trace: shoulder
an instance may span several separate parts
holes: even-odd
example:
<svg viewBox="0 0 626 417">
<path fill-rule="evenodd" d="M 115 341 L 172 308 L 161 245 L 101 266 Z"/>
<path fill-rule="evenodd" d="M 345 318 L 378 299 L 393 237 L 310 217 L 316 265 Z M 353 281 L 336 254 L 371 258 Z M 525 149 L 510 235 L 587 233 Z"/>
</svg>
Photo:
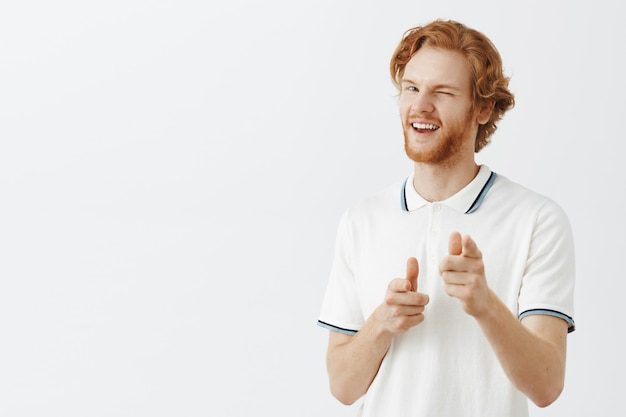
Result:
<svg viewBox="0 0 626 417">
<path fill-rule="evenodd" d="M 550 197 L 530 189 L 499 174 L 492 188 L 488 202 L 492 214 L 497 212 L 511 221 L 518 221 L 525 219 L 536 226 L 550 226 L 562 230 L 570 228 L 568 215 L 560 205 Z"/>
<path fill-rule="evenodd" d="M 500 203 L 508 202 L 510 204 L 524 208 L 534 208 L 537 210 L 543 210 L 563 212 L 562 207 L 555 202 L 551 197 L 540 193 L 516 182 L 501 174 L 497 174 L 496 180 L 493 186 L 493 199 Z"/>
<path fill-rule="evenodd" d="M 345 210 L 339 222 L 339 234 L 347 238 L 354 240 L 358 240 L 363 238 L 363 236 L 374 230 L 383 230 L 396 223 L 407 213 L 402 210 L 401 199 L 401 192 L 405 180 L 402 179 L 355 202 Z"/>
<path fill-rule="evenodd" d="M 406 179 L 402 179 L 393 183 L 385 188 L 357 201 L 348 208 L 344 213 L 344 218 L 354 220 L 365 220 L 365 219 L 402 213 L 401 206 L 401 198 L 403 186 Z"/>
</svg>

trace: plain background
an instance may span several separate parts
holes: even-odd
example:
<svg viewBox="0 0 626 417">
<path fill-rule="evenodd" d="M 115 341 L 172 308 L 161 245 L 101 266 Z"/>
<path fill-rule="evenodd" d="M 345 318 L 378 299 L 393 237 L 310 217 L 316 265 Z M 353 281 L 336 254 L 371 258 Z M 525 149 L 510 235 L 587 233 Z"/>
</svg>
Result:
<svg viewBox="0 0 626 417">
<path fill-rule="evenodd" d="M 331 262 L 336 226 L 342 212 L 351 204 L 408 175 L 411 166 L 404 154 L 395 94 L 388 73 L 388 61 L 404 30 L 436 18 L 457 19 L 487 34 L 499 48 L 518 104 L 502 121 L 491 145 L 476 157 L 496 171 L 554 199 L 569 213 L 577 249 L 576 331 L 570 335 L 566 389 L 558 401 L 547 409 L 530 408 L 533 416 L 623 416 L 624 344 L 619 319 L 624 290 L 624 117 L 625 111 L 624 14 L 616 1 L 358 1 L 254 1 L 122 0 L 94 1 L 4 1 L 0 6 L 0 416 L 351 416 L 355 411 L 336 402 L 328 392 L 324 361 L 327 332 L 315 325 Z"/>
</svg>

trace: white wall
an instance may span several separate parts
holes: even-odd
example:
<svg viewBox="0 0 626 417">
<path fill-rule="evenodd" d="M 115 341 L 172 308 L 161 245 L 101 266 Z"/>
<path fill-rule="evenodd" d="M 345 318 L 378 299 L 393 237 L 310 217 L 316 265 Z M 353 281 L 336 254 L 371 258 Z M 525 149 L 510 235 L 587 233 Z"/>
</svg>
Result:
<svg viewBox="0 0 626 417">
<path fill-rule="evenodd" d="M 500 49 L 518 104 L 502 122 L 493 142 L 478 158 L 502 174 L 554 198 L 570 215 L 577 245 L 576 332 L 570 335 L 566 390 L 556 404 L 544 410 L 532 409 L 532 416 L 614 415 L 621 407 L 621 385 L 615 382 L 626 370 L 618 307 L 623 299 L 624 169 L 622 159 L 626 87 L 622 45 L 626 33 L 618 2 L 531 1 L 510 3 L 495 1 L 238 1 L 126 1 L 86 2 L 65 0 L 8 2 L 0 4 L 0 406 L 0 416 L 32 416 L 351 416 L 353 412 L 330 397 L 323 363 L 327 333 L 315 324 L 331 261 L 335 230 L 341 212 L 349 205 L 409 173 L 387 66 L 403 30 L 439 17 L 457 19 L 486 33 Z"/>
</svg>

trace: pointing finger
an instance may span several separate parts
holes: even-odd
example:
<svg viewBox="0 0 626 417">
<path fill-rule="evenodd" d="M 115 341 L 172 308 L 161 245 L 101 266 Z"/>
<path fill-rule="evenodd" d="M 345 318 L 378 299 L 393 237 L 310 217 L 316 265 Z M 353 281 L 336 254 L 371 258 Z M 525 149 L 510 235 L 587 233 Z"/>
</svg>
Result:
<svg viewBox="0 0 626 417">
<path fill-rule="evenodd" d="M 461 255 L 463 248 L 461 234 L 457 232 L 453 232 L 450 236 L 449 241 L 449 254 L 452 255 Z"/>
<path fill-rule="evenodd" d="M 417 279 L 419 271 L 419 267 L 417 259 L 413 257 L 409 257 L 407 261 L 406 278 L 411 284 L 411 291 L 417 291 Z"/>
<path fill-rule="evenodd" d="M 474 240 L 468 235 L 465 235 L 462 240 L 462 255 L 471 258 L 481 258 L 482 254 Z"/>
</svg>

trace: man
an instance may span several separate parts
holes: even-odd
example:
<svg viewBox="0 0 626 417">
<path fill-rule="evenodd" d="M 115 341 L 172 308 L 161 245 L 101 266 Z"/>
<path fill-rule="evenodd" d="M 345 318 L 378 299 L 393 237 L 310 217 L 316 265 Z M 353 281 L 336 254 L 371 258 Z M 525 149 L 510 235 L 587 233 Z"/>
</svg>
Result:
<svg viewBox="0 0 626 417">
<path fill-rule="evenodd" d="M 414 161 L 414 172 L 404 181 L 350 208 L 340 221 L 333 264 L 318 324 L 330 330 L 327 364 L 331 393 L 341 402 L 349 405 L 360 399 L 359 415 L 380 417 L 409 416 L 481 416 L 514 417 L 528 415 L 528 398 L 541 408 L 557 400 L 564 386 L 567 333 L 573 331 L 574 249 L 572 234 L 566 214 L 550 199 L 529 190 L 475 162 L 474 155 L 488 144 L 497 122 L 514 104 L 498 51 L 483 34 L 454 21 L 438 21 L 406 31 L 391 60 L 391 76 L 399 92 L 399 106 L 407 155 Z"/>
</svg>

